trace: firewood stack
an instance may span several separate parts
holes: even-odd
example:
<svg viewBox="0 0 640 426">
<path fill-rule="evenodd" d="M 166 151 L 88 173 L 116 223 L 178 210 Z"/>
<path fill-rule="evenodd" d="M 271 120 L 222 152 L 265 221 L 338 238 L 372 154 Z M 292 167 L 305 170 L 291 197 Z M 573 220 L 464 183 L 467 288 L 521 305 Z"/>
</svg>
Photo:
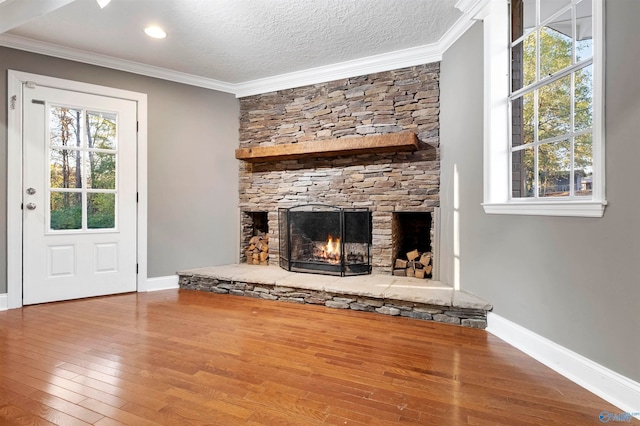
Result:
<svg viewBox="0 0 640 426">
<path fill-rule="evenodd" d="M 427 278 L 431 277 L 433 267 L 431 261 L 432 257 L 430 252 L 421 253 L 417 250 L 414 250 L 406 253 L 406 259 L 398 258 L 396 259 L 393 271 L 393 276 L 404 276 L 420 278 Z"/>
<path fill-rule="evenodd" d="M 269 253 L 268 241 L 269 241 L 269 233 L 260 233 L 252 237 L 249 241 L 249 245 L 245 253 L 248 264 L 261 265 L 268 265 Z"/>
</svg>

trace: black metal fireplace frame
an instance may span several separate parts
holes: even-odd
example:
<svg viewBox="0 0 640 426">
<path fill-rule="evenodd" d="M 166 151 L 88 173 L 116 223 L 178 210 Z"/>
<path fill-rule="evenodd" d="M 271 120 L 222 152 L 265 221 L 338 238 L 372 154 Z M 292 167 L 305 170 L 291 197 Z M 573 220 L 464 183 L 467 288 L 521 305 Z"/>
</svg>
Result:
<svg viewBox="0 0 640 426">
<path fill-rule="evenodd" d="M 279 208 L 278 216 L 279 238 L 279 266 L 289 271 L 341 276 L 345 276 L 371 274 L 372 269 L 371 264 L 372 228 L 370 211 L 366 208 L 343 208 L 321 204 L 307 204 L 288 208 Z M 308 260 L 292 259 L 291 246 L 291 230 L 292 226 L 291 215 L 297 213 L 318 213 L 322 212 L 339 213 L 340 243 L 340 263 L 331 263 Z M 366 242 L 356 242 L 348 241 L 347 234 L 345 227 L 346 217 L 351 214 L 357 214 L 360 219 L 365 219 L 368 233 Z M 366 255 L 363 262 L 349 261 L 345 255 L 344 245 L 352 243 L 366 244 Z"/>
</svg>

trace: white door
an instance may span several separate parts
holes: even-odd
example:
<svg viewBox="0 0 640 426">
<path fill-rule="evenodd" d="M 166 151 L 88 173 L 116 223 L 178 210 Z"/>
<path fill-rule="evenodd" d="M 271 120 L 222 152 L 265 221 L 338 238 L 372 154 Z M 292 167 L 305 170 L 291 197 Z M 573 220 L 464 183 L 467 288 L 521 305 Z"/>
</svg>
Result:
<svg viewBox="0 0 640 426">
<path fill-rule="evenodd" d="M 135 291 L 136 287 L 136 103 L 132 101 L 44 87 L 29 88 L 27 84 L 24 88 L 23 135 L 24 139 L 23 190 L 23 305 Z"/>
</svg>

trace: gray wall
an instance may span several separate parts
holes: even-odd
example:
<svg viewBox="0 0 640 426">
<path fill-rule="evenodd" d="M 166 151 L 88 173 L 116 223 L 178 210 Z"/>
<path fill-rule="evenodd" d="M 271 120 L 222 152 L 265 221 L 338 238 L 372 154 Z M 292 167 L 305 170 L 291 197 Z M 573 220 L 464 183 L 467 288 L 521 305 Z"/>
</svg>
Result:
<svg viewBox="0 0 640 426">
<path fill-rule="evenodd" d="M 460 186 L 460 267 L 461 287 L 491 301 L 497 314 L 636 381 L 640 380 L 640 250 L 640 200 L 638 196 L 640 149 L 638 134 L 640 118 L 640 85 L 636 77 L 640 66 L 640 36 L 637 19 L 640 15 L 640 2 L 636 0 L 608 0 L 606 4 L 606 177 L 608 206 L 603 218 L 573 218 L 495 215 L 486 215 L 481 207 L 483 184 L 482 161 L 483 78 L 482 73 L 482 23 L 475 24 L 443 57 L 441 75 L 441 117 L 443 236 L 443 257 L 453 259 L 453 167 L 457 164 Z M 447 278 L 451 278 L 452 260 L 443 263 Z"/>
<path fill-rule="evenodd" d="M 145 93 L 148 97 L 148 277 L 170 276 L 180 269 L 236 262 L 239 237 L 238 198 L 238 164 L 234 157 L 234 150 L 238 145 L 239 102 L 233 95 L 142 76 L 0 47 L 0 75 L 3 82 L 0 86 L 0 238 L 0 293 L 6 292 L 6 206 L 7 140 L 6 81 L 8 69 L 33 73 Z"/>
</svg>

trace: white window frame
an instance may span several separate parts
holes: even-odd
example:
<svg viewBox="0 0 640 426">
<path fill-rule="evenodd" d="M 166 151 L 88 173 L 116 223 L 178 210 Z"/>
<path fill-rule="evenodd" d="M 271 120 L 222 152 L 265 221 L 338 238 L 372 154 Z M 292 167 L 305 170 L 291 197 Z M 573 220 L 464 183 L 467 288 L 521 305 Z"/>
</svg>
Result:
<svg viewBox="0 0 640 426">
<path fill-rule="evenodd" d="M 482 205 L 486 214 L 494 214 L 597 217 L 602 217 L 607 203 L 605 193 L 604 105 L 604 0 L 593 0 L 593 179 L 593 196 L 588 199 L 545 199 L 511 198 L 510 147 L 509 89 L 510 85 L 510 33 L 508 0 L 490 0 L 477 17 L 484 20 L 484 149 L 483 162 L 484 192 Z"/>
</svg>

